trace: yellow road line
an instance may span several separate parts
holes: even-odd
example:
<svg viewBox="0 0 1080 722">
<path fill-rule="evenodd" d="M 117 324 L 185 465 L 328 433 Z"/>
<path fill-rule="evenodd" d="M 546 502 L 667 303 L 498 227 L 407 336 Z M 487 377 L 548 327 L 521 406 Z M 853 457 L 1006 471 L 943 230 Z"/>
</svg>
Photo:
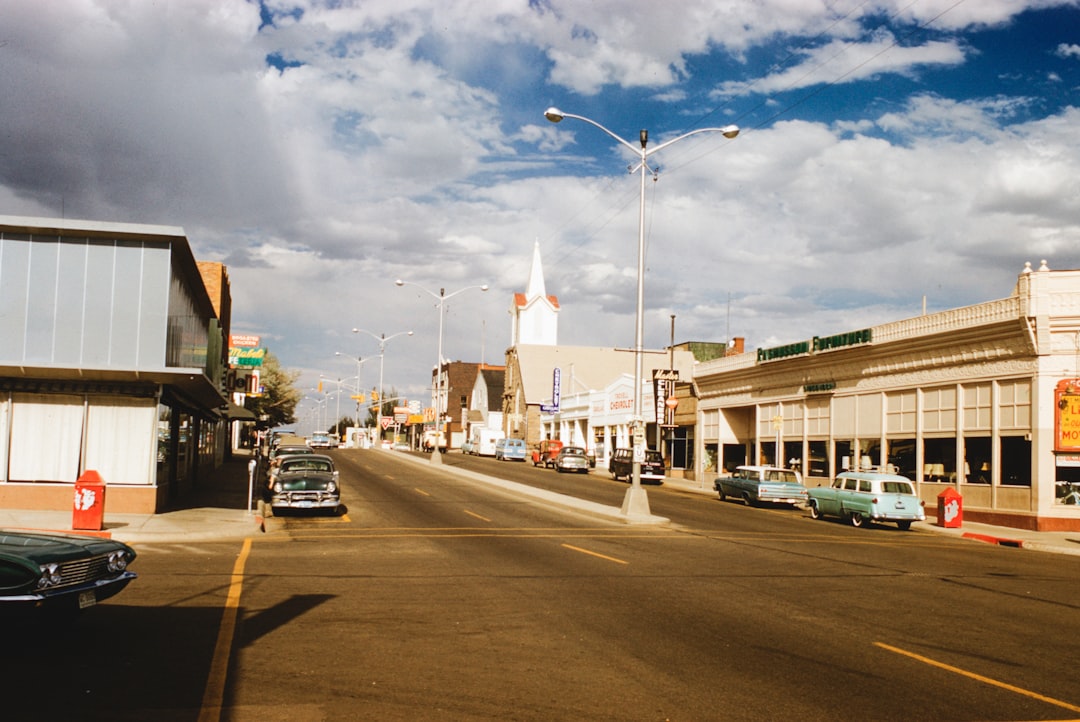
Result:
<svg viewBox="0 0 1080 722">
<path fill-rule="evenodd" d="M 418 488 L 414 488 L 415 492 L 425 496 L 429 496 L 431 495 L 427 492 L 423 490 Z"/>
<path fill-rule="evenodd" d="M 246 561 L 251 549 L 251 537 L 245 539 L 241 550 L 233 569 L 230 585 L 214 650 L 199 717 L 199 722 L 216 722 L 220 720 L 230 655 L 234 636 Z"/>
<path fill-rule="evenodd" d="M 469 509 L 464 509 L 465 513 L 476 518 L 486 522 L 491 522 L 491 519 L 485 517 L 468 510 Z"/>
<path fill-rule="evenodd" d="M 879 642 L 875 642 L 875 645 L 881 648 L 947 671 L 993 686 L 1056 706 L 1075 712 L 1080 712 L 1080 706 L 1075 705 L 1006 683 L 937 661 L 927 657 Z"/>
<path fill-rule="evenodd" d="M 630 564 L 627 561 L 605 555 L 578 547 L 564 543 L 561 546 L 565 548 L 589 555 L 624 565 Z"/>
</svg>

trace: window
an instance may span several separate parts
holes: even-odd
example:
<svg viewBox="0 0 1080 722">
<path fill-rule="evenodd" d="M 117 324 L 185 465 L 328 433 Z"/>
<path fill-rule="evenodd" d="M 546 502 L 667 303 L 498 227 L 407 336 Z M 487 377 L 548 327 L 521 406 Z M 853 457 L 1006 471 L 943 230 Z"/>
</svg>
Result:
<svg viewBox="0 0 1080 722">
<path fill-rule="evenodd" d="M 953 483 L 956 479 L 956 440 L 953 436 L 948 438 L 928 438 L 923 440 L 923 479 L 927 481 Z"/>
<path fill-rule="evenodd" d="M 887 429 L 889 433 L 914 433 L 916 426 L 916 403 L 917 397 L 916 392 L 912 390 L 888 394 L 887 400 Z"/>
<path fill-rule="evenodd" d="M 693 467 L 694 427 L 677 427 L 670 430 L 669 449 L 669 456 L 670 468 L 688 469 Z"/>
<path fill-rule="evenodd" d="M 818 477 L 828 477 L 829 473 L 829 468 L 828 445 L 826 441 L 808 441 L 809 457 L 809 462 L 806 467 L 806 472 L 809 476 Z"/>
<path fill-rule="evenodd" d="M 888 439 L 888 463 L 895 469 L 895 473 L 911 478 L 916 478 L 916 442 L 914 438 Z"/>
<path fill-rule="evenodd" d="M 1022 436 L 1004 436 L 1000 438 L 1001 461 L 1001 472 L 1000 483 L 1003 485 L 1031 487 L 1031 442 Z"/>
<path fill-rule="evenodd" d="M 972 437 L 964 439 L 965 479 L 966 483 L 990 484 L 992 479 L 991 459 L 992 441 L 990 437 Z"/>
<path fill-rule="evenodd" d="M 923 392 L 923 432 L 946 432 L 955 431 L 957 414 L 957 395 L 955 387 L 944 387 L 935 389 L 929 389 Z"/>
</svg>

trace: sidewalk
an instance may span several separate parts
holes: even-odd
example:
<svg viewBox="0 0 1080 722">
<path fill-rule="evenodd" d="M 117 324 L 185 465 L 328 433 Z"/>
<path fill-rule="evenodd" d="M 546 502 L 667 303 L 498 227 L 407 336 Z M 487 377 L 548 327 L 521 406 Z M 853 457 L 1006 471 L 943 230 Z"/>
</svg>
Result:
<svg viewBox="0 0 1080 722">
<path fill-rule="evenodd" d="M 248 463 L 251 458 L 249 450 L 237 450 L 225 464 L 178 503 L 175 509 L 160 514 L 109 514 L 107 498 L 103 532 L 95 532 L 129 544 L 177 543 L 200 541 L 226 541 L 265 534 L 264 521 L 258 512 L 257 502 L 248 510 Z M 1080 532 L 1036 532 L 964 521 L 962 528 L 945 528 L 937 526 L 932 515 L 924 522 L 914 524 L 911 529 L 923 532 L 946 534 L 978 542 L 1053 553 L 1080 555 Z M 0 528 L 72 532 L 73 513 L 69 511 L 37 511 L 0 508 Z M 664 488 L 711 496 L 717 495 L 710 484 L 669 477 Z M 544 493 L 545 500 L 581 510 L 583 504 L 597 505 L 560 495 Z M 506 485 L 504 481 L 469 472 L 470 476 L 479 480 Z M 603 507 L 609 518 L 619 518 L 618 507 Z"/>
<path fill-rule="evenodd" d="M 100 535 L 131 544 L 148 544 L 241 539 L 263 533 L 263 521 L 256 505 L 248 512 L 248 462 L 252 458 L 249 450 L 239 450 L 229 459 L 175 505 L 174 509 L 158 514 L 118 514 L 109 512 L 107 486 L 103 531 L 72 531 L 73 512 L 11 509 L 0 509 L 0 528 L 12 530 L 31 530 Z"/>
</svg>

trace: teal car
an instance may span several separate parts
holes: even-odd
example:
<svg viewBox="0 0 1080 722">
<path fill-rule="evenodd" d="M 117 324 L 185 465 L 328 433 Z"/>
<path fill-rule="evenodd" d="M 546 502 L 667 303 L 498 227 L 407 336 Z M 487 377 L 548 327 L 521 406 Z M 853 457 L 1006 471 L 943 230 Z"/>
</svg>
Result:
<svg viewBox="0 0 1080 722">
<path fill-rule="evenodd" d="M 754 505 L 765 502 L 772 503 L 782 503 L 795 505 L 805 503 L 808 497 L 807 489 L 803 484 L 799 472 L 794 470 L 768 466 L 738 466 L 730 476 L 716 478 L 713 485 L 722 501 L 731 498 L 741 500 L 748 505 Z"/>
<path fill-rule="evenodd" d="M 858 527 L 871 522 L 895 522 L 900 529 L 909 530 L 913 521 L 925 521 L 924 504 L 915 493 L 914 484 L 904 476 L 873 471 L 841 472 L 828 486 L 809 489 L 809 504 L 811 516 L 816 519 L 832 516 L 848 520 L 853 526 Z"/>
<path fill-rule="evenodd" d="M 523 439 L 511 438 L 501 438 L 496 443 L 494 456 L 496 460 L 507 461 L 525 461 L 527 454 L 526 444 Z"/>
</svg>

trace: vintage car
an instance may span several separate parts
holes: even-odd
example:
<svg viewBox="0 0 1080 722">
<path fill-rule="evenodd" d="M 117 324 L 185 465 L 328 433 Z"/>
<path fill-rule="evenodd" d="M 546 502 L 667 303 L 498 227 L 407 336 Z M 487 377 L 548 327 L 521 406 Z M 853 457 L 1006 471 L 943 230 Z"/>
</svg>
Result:
<svg viewBox="0 0 1080 722">
<path fill-rule="evenodd" d="M 289 456 L 302 454 L 305 455 L 314 453 L 311 447 L 305 444 L 285 444 L 279 445 L 271 449 L 265 459 L 260 465 L 260 473 L 261 477 L 264 481 L 268 480 L 271 473 L 285 456 Z"/>
<path fill-rule="evenodd" d="M 282 509 L 321 509 L 335 511 L 340 504 L 339 474 L 331 457 L 319 454 L 284 456 L 277 465 L 272 469 L 269 482 L 271 506 L 275 512 Z"/>
<path fill-rule="evenodd" d="M 663 484 L 665 477 L 665 468 L 663 459 L 659 452 L 654 450 L 645 450 L 645 459 L 640 466 L 640 479 L 642 483 L 648 483 Z M 624 479 L 632 482 L 633 458 L 633 450 L 628 448 L 617 448 L 614 452 L 609 463 L 609 470 L 612 476 L 616 480 Z"/>
<path fill-rule="evenodd" d="M 331 447 L 331 435 L 323 432 L 317 432 L 312 434 L 307 443 L 312 448 L 323 448 L 327 449 Z"/>
<path fill-rule="evenodd" d="M 856 528 L 870 522 L 895 522 L 901 530 L 909 529 L 913 521 L 925 521 L 924 504 L 916 494 L 913 483 L 904 476 L 873 471 L 841 472 L 829 486 L 816 487 L 809 490 L 809 504 L 811 516 L 816 519 L 833 516 L 848 520 Z"/>
<path fill-rule="evenodd" d="M 0 530 L 0 611 L 15 607 L 38 607 L 75 610 L 87 608 L 120 592 L 137 576 L 127 568 L 137 555 L 132 548 L 118 541 L 83 535 Z"/>
<path fill-rule="evenodd" d="M 562 441 L 555 439 L 546 439 L 541 441 L 538 447 L 532 454 L 532 459 L 534 466 L 538 466 L 542 465 L 546 468 L 550 468 L 554 467 L 556 458 L 563 445 Z"/>
<path fill-rule="evenodd" d="M 584 448 L 573 446 L 567 446 L 560 449 L 555 459 L 554 464 L 557 471 L 561 473 L 566 472 L 589 473 L 590 465 L 589 459 Z"/>
<path fill-rule="evenodd" d="M 738 466 L 730 476 L 718 477 L 714 480 L 714 487 L 723 501 L 730 497 L 741 500 L 749 506 L 764 502 L 794 504 L 801 504 L 807 502 L 808 494 L 798 471 L 778 467 L 745 465 Z"/>
<path fill-rule="evenodd" d="M 515 438 L 501 438 L 496 443 L 494 456 L 496 460 L 504 461 L 509 460 L 516 460 L 525 461 L 527 454 L 527 448 L 524 440 Z"/>
</svg>

